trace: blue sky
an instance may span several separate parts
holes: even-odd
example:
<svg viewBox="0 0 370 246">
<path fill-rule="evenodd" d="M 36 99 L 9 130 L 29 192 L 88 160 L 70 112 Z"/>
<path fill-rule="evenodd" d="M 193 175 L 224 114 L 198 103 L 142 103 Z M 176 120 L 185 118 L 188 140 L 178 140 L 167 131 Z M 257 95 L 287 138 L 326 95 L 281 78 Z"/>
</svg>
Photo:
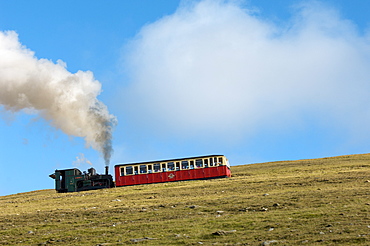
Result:
<svg viewBox="0 0 370 246">
<path fill-rule="evenodd" d="M 114 164 L 210 154 L 225 154 L 233 165 L 271 161 L 313 158 L 369 152 L 370 90 L 370 20 L 367 13 L 370 3 L 366 1 L 289 1 L 268 0 L 232 1 L 148 1 L 0 1 L 0 163 L 2 170 L 0 177 L 0 195 L 54 188 L 54 181 L 47 176 L 57 169 L 76 167 L 85 170 L 93 165 L 99 173 L 104 171 L 106 144 L 111 142 L 113 151 L 109 161 L 111 174 Z"/>
</svg>

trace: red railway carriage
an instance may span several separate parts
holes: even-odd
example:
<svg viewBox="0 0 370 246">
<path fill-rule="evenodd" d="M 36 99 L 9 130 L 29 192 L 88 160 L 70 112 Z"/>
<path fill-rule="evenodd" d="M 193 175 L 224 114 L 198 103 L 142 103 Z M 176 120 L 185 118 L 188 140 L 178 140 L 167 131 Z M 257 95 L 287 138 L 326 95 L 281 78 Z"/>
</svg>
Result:
<svg viewBox="0 0 370 246">
<path fill-rule="evenodd" d="M 120 164 L 115 165 L 115 179 L 117 188 L 120 186 L 133 185 L 155 183 L 177 181 L 200 179 L 206 179 L 226 177 L 231 177 L 230 165 L 226 157 L 222 155 L 207 155 L 209 156 L 204 156 L 156 161 L 138 163 Z"/>
</svg>

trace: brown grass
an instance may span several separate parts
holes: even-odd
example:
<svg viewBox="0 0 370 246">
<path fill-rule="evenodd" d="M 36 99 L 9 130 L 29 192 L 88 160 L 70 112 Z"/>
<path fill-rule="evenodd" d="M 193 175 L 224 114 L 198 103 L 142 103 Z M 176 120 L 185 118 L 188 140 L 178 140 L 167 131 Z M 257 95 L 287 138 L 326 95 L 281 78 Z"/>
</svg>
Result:
<svg viewBox="0 0 370 246">
<path fill-rule="evenodd" d="M 152 245 L 314 245 L 370 245 L 370 220 L 369 216 L 370 202 L 370 154 L 365 154 L 318 159 L 265 163 L 232 167 L 233 178 L 201 181 L 192 181 L 134 186 L 83 192 L 58 194 L 53 190 L 44 190 L 0 197 L 0 245 L 116 245 L 129 244 Z"/>
</svg>

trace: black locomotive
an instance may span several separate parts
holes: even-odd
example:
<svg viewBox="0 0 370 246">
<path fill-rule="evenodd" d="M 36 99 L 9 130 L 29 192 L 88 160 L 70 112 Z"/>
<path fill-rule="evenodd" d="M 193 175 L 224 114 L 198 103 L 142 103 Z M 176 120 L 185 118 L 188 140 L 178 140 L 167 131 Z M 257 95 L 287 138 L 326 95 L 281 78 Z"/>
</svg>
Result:
<svg viewBox="0 0 370 246">
<path fill-rule="evenodd" d="M 56 191 L 60 193 L 65 192 L 73 192 L 91 190 L 106 188 L 110 188 L 115 187 L 115 183 L 114 183 L 112 175 L 108 175 L 108 167 L 106 167 L 105 174 L 97 174 L 95 169 L 93 168 L 88 169 L 88 172 L 82 172 L 76 168 L 60 170 L 55 170 L 55 173 L 48 175 L 55 180 L 55 187 Z"/>
</svg>

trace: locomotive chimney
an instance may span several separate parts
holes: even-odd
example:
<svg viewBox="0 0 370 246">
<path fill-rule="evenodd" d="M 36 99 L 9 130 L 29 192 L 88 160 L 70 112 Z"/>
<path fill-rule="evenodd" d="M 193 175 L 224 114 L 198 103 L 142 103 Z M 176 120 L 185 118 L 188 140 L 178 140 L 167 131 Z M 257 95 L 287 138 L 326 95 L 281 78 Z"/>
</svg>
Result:
<svg viewBox="0 0 370 246">
<path fill-rule="evenodd" d="M 105 175 L 109 175 L 109 166 L 105 166 Z"/>
</svg>

